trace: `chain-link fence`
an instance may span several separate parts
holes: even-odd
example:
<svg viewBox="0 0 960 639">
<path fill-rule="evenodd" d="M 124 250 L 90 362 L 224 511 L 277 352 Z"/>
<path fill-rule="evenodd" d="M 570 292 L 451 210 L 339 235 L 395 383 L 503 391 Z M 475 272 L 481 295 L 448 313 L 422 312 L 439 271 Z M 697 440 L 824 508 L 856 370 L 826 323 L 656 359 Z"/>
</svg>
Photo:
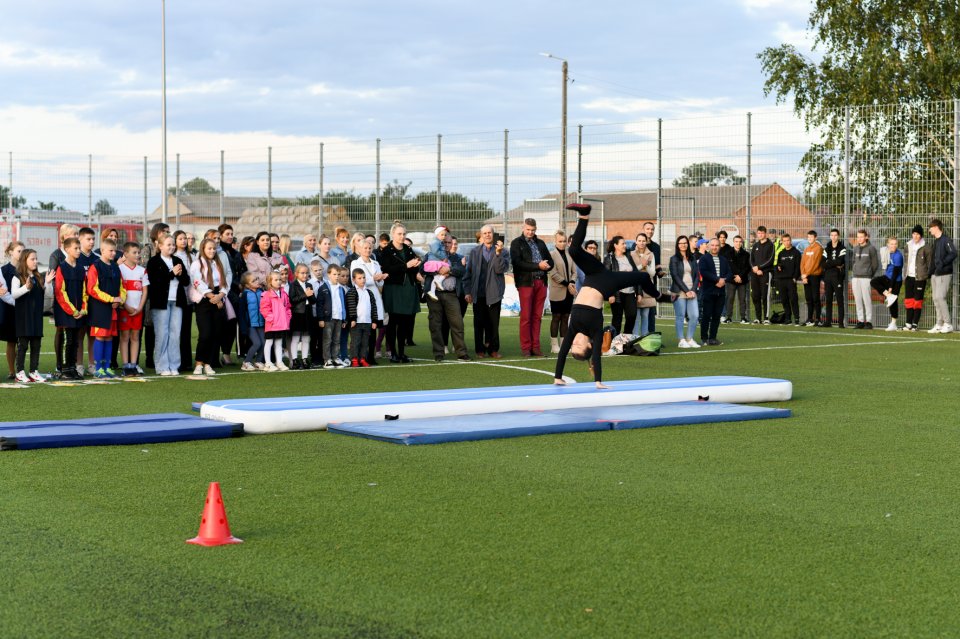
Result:
<svg viewBox="0 0 960 639">
<path fill-rule="evenodd" d="M 313 145 L 170 154 L 165 212 L 159 162 L 151 157 L 62 156 L 9 151 L 0 193 L 0 239 L 19 237 L 39 222 L 72 221 L 144 230 L 159 220 L 198 234 L 225 221 L 235 225 L 238 237 L 264 230 L 291 235 L 295 248 L 305 233 L 332 234 L 337 227 L 372 235 L 387 231 L 394 220 L 404 220 L 414 241 L 425 242 L 437 223 L 446 225 L 465 243 L 474 241 L 479 227 L 488 222 L 509 239 L 518 235 L 524 218 L 536 219 L 541 235 L 550 240 L 555 229 L 572 225 L 561 204 L 578 198 L 594 203 L 597 213 L 589 235 L 599 240 L 621 235 L 632 241 L 645 222 L 656 222 L 656 238 L 668 260 L 677 236 L 699 232 L 709 237 L 722 230 L 749 240 L 758 225 L 802 238 L 813 228 L 824 238 L 835 227 L 847 238 L 859 228 L 867 229 L 879 249 L 890 234 L 905 244 L 915 223 L 926 227 L 934 216 L 942 220 L 949 236 L 958 237 L 960 131 L 957 101 L 849 108 L 828 115 L 821 123 L 805 123 L 787 109 L 569 127 L 567 153 L 568 193 L 560 195 L 561 138 L 559 128 L 516 130 L 359 141 L 334 139 Z M 949 294 L 955 326 L 958 309 L 956 285 Z"/>
</svg>

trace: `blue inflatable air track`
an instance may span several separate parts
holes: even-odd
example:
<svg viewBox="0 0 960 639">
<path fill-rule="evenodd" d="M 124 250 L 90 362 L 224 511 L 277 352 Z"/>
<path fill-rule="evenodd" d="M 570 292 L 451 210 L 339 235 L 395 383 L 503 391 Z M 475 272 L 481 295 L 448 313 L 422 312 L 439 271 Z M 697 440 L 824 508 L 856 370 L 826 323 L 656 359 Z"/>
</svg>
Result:
<svg viewBox="0 0 960 639">
<path fill-rule="evenodd" d="M 328 425 L 329 432 L 409 445 L 479 440 L 534 435 L 631 429 L 663 426 L 782 418 L 791 416 L 791 410 L 720 403 L 692 401 L 663 404 L 600 407 L 595 408 L 539 411 L 516 411 L 492 414 L 403 420 L 389 420 L 335 424 Z"/>
<path fill-rule="evenodd" d="M 235 437 L 243 434 L 243 425 L 205 419 L 189 415 L 170 413 L 121 417 L 29 422 L 0 422 L 0 450 L 49 448 L 93 445 L 142 444 Z"/>
</svg>

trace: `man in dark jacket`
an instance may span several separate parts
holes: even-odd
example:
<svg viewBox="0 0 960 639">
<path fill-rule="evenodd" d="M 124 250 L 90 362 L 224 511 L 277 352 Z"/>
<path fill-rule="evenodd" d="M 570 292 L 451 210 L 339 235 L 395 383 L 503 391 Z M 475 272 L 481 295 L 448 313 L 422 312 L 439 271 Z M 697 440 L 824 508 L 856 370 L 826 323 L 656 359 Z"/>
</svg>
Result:
<svg viewBox="0 0 960 639">
<path fill-rule="evenodd" d="M 738 235 L 733 238 L 732 246 L 728 245 L 729 250 L 725 256 L 721 251 L 721 256 L 726 258 L 731 268 L 732 276 L 725 286 L 726 297 L 724 314 L 726 323 L 731 323 L 733 314 L 734 297 L 738 299 L 740 315 L 740 323 L 745 325 L 749 322 L 748 318 L 747 295 L 749 284 L 750 270 L 750 254 L 744 247 L 744 239 Z"/>
<path fill-rule="evenodd" d="M 542 316 L 547 293 L 547 274 L 553 266 L 553 262 L 545 243 L 536 236 L 536 220 L 527 217 L 524 221 L 523 234 L 512 241 L 510 249 L 510 256 L 521 309 L 520 314 L 520 335 L 521 355 L 526 356 L 541 356 L 540 337 Z"/>
<path fill-rule="evenodd" d="M 824 248 L 823 277 L 825 291 L 823 327 L 832 327 L 832 312 L 834 298 L 836 298 L 838 327 L 843 329 L 846 301 L 847 248 L 840 236 L 840 231 L 835 228 L 830 230 L 830 240 Z"/>
<path fill-rule="evenodd" d="M 480 244 L 473 249 L 467 258 L 466 272 L 463 277 L 465 298 L 467 302 L 473 305 L 473 321 L 475 337 L 475 351 L 478 360 L 488 356 L 500 360 L 499 327 L 501 304 L 505 288 L 505 274 L 509 267 L 509 255 L 504 249 L 502 238 L 495 241 L 493 227 L 487 224 L 481 228 Z"/>
<path fill-rule="evenodd" d="M 751 293 L 755 311 L 754 324 L 762 323 L 769 324 L 769 290 L 770 276 L 773 266 L 775 245 L 766 237 L 767 229 L 762 225 L 757 227 L 756 235 L 757 240 L 751 249 L 750 258 L 751 274 L 750 283 Z"/>
<path fill-rule="evenodd" d="M 724 290 L 732 276 L 731 268 L 727 260 L 719 254 L 719 242 L 716 238 L 708 242 L 708 252 L 698 259 L 698 271 L 701 278 L 701 301 L 703 309 L 701 317 L 701 341 L 706 345 L 714 346 L 722 344 L 716 337 L 726 297 Z"/>
<path fill-rule="evenodd" d="M 657 280 L 663 278 L 666 274 L 662 266 L 661 257 L 661 245 L 654 240 L 655 225 L 652 221 L 643 223 L 643 232 L 647 235 L 648 239 L 647 247 L 653 254 L 655 262 L 655 271 L 656 277 L 653 283 L 657 284 Z M 652 333 L 656 330 L 655 325 L 655 320 L 657 313 L 657 307 L 652 307 L 648 317 L 648 332 Z M 587 244 L 589 241 L 584 245 L 585 251 L 587 248 Z"/>
<path fill-rule="evenodd" d="M 930 222 L 929 229 L 934 238 L 933 257 L 933 262 L 931 270 L 932 298 L 935 307 L 936 321 L 934 326 L 929 332 L 949 333 L 953 331 L 953 327 L 946 298 L 951 282 L 953 270 L 953 266 L 957 256 L 957 251 L 953 242 L 946 234 L 943 229 L 943 224 L 939 219 L 935 219 Z"/>
<path fill-rule="evenodd" d="M 800 278 L 800 264 L 802 257 L 801 253 L 792 245 L 792 237 L 788 234 L 784 233 L 781 237 L 782 250 L 779 252 L 773 278 L 776 287 L 784 306 L 784 324 L 795 322 L 797 326 L 801 325 L 797 288 L 797 283 Z"/>
</svg>

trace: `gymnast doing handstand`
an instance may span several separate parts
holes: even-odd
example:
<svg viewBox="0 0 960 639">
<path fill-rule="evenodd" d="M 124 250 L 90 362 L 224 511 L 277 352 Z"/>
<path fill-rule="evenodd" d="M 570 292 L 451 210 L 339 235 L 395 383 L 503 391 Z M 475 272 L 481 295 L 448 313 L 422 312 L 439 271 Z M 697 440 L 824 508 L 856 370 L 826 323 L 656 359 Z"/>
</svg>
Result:
<svg viewBox="0 0 960 639">
<path fill-rule="evenodd" d="M 642 271 L 626 271 L 614 272 L 606 269 L 597 257 L 584 251 L 582 245 L 585 239 L 591 208 L 590 204 L 570 204 L 566 208 L 579 214 L 578 224 L 570 240 L 567 252 L 586 277 L 573 303 L 568 328 L 558 355 L 554 384 L 564 385 L 563 372 L 568 352 L 577 360 L 590 359 L 597 389 L 609 388 L 601 382 L 601 347 L 604 328 L 602 311 L 605 301 L 613 297 L 621 289 L 639 286 L 645 293 L 658 301 L 673 301 L 677 296 L 660 293 L 647 273 Z"/>
</svg>

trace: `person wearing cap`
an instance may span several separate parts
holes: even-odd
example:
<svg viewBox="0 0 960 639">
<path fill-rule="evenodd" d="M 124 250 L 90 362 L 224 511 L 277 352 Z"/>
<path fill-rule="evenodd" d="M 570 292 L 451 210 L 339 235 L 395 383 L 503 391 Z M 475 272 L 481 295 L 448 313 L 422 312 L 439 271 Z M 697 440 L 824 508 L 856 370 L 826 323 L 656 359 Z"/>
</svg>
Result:
<svg viewBox="0 0 960 639">
<path fill-rule="evenodd" d="M 510 247 L 510 256 L 513 267 L 515 284 L 517 288 L 521 308 L 520 315 L 520 335 L 521 355 L 526 356 L 541 356 L 540 336 L 542 315 L 547 294 L 547 274 L 553 267 L 553 261 L 545 244 L 536 234 L 537 227 L 535 218 L 526 218 L 524 223 L 522 235 L 513 240 Z"/>
<path fill-rule="evenodd" d="M 933 259 L 933 245 L 926 243 L 923 235 L 924 231 L 922 226 L 918 224 L 913 227 L 910 240 L 906 243 L 906 253 L 904 261 L 904 306 L 906 310 L 906 320 L 903 330 L 916 332 L 922 312 L 925 292 Z"/>
</svg>

